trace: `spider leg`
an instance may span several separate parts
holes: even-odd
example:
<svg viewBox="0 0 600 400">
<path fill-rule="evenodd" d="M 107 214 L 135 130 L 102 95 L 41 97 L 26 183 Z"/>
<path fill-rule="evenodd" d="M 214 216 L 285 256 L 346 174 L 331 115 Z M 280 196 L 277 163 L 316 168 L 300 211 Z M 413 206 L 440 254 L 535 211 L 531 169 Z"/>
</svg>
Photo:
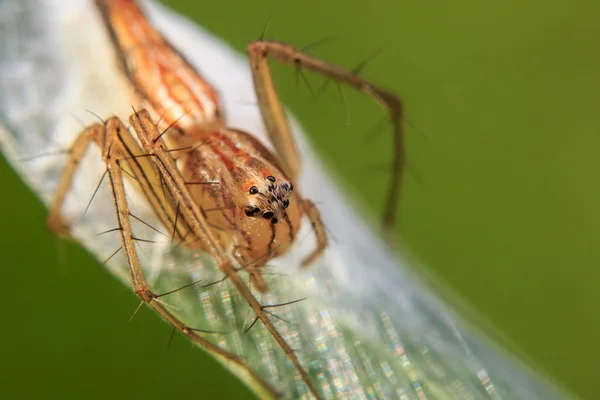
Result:
<svg viewBox="0 0 600 400">
<path fill-rule="evenodd" d="M 308 55 L 290 45 L 278 42 L 258 40 L 250 43 L 247 48 L 256 92 L 262 116 L 270 138 L 283 161 L 285 170 L 294 181 L 297 177 L 300 163 L 298 154 L 282 107 L 277 95 L 268 64 L 269 56 L 285 64 L 294 65 L 297 69 L 304 68 L 323 75 L 335 81 L 344 82 L 369 96 L 384 109 L 388 111 L 394 127 L 394 158 L 391 181 L 387 196 L 382 223 L 384 230 L 388 233 L 393 230 L 399 200 L 405 161 L 403 118 L 403 108 L 400 99 L 393 94 L 359 77 L 355 72 L 349 71 Z"/>
<path fill-rule="evenodd" d="M 72 145 L 69 154 L 69 159 L 50 212 L 48 224 L 51 230 L 65 234 L 68 230 L 68 226 L 63 220 L 61 213 L 61 207 L 72 183 L 74 174 L 80 161 L 91 143 L 95 143 L 101 150 L 103 159 L 106 165 L 106 171 L 111 187 L 122 244 L 131 276 L 134 292 L 172 326 L 180 332 L 215 356 L 237 365 L 276 398 L 279 394 L 274 388 L 249 366 L 245 360 L 238 356 L 222 349 L 199 335 L 201 331 L 190 327 L 185 324 L 157 300 L 160 296 L 155 294 L 150 288 L 143 271 L 135 245 L 135 239 L 131 223 L 131 216 L 124 185 L 123 164 L 132 165 L 128 162 L 131 154 L 127 148 L 127 143 L 135 142 L 132 135 L 118 118 L 114 117 L 107 120 L 105 124 L 95 124 L 83 130 Z M 145 184 L 156 181 L 157 177 L 147 177 Z"/>
</svg>

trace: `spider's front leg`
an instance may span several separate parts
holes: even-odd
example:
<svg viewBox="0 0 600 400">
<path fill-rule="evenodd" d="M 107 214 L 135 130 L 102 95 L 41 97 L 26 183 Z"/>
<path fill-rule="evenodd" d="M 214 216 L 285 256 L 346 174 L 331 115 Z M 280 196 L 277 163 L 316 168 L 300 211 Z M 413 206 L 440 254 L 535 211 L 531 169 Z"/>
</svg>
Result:
<svg viewBox="0 0 600 400">
<path fill-rule="evenodd" d="M 280 102 L 272 79 L 268 62 L 269 56 L 280 62 L 294 66 L 298 69 L 306 69 L 322 75 L 337 82 L 343 82 L 366 94 L 389 113 L 394 133 L 394 158 L 391 181 L 384 210 L 382 224 L 386 234 L 393 229 L 400 195 L 405 158 L 404 149 L 403 108 L 400 99 L 392 93 L 373 84 L 359 77 L 355 72 L 349 71 L 310 56 L 285 43 L 259 40 L 249 44 L 247 49 L 256 92 L 262 116 L 269 135 L 277 152 L 282 159 L 287 174 L 295 181 L 300 167 L 300 160 L 282 107 Z M 315 221 L 315 211 L 311 211 L 307 215 L 313 215 Z"/>
<path fill-rule="evenodd" d="M 158 130 L 147 111 L 140 111 L 131 115 L 129 120 L 144 150 L 159 172 L 166 189 L 177 199 L 177 213 L 185 222 L 205 251 L 212 256 L 218 267 L 222 270 L 267 329 L 295 366 L 303 381 L 313 396 L 319 399 L 319 392 L 311 380 L 307 371 L 302 365 L 293 350 L 269 318 L 263 307 L 248 288 L 227 256 L 200 206 L 190 191 L 188 185 L 171 154 L 167 151 L 164 143 L 161 138 L 162 134 Z M 272 211 L 263 211 L 262 216 L 262 221 L 268 221 L 273 224 L 270 230 L 273 235 L 281 231 L 274 228 L 277 222 Z M 248 196 L 259 196 L 254 198 L 265 199 L 254 186 L 249 186 L 248 191 Z M 260 208 L 255 206 L 249 208 L 243 203 L 245 217 L 256 212 L 260 212 Z M 268 187 L 273 181 L 273 176 L 267 175 L 262 181 L 263 187 Z M 285 186 L 279 189 L 290 193 L 293 187 L 285 181 Z M 235 144 L 231 149 L 240 150 Z M 242 160 L 246 157 L 236 157 Z M 273 239 L 268 242 L 273 244 Z M 203 148 L 199 145 L 198 150 Z"/>
<path fill-rule="evenodd" d="M 114 117 L 102 124 L 94 124 L 84 129 L 78 136 L 71 147 L 68 161 L 50 212 L 48 224 L 52 231 L 67 234 L 68 228 L 61 215 L 61 208 L 73 181 L 73 177 L 79 163 L 91 143 L 95 143 L 101 150 L 102 158 L 106 165 L 105 175 L 110 182 L 122 244 L 131 276 L 134 292 L 153 309 L 174 328 L 211 353 L 236 365 L 247 373 L 253 380 L 261 385 L 271 396 L 276 397 L 280 395 L 275 389 L 240 357 L 220 348 L 198 334 L 201 330 L 190 327 L 168 310 L 158 299 L 164 295 L 156 295 L 151 289 L 145 277 L 135 245 L 135 239 L 131 222 L 131 216 L 124 183 L 123 166 L 127 165 L 131 175 L 136 181 L 138 188 L 144 188 L 144 193 L 159 217 L 165 221 L 173 218 L 173 204 L 157 204 L 161 202 L 172 203 L 170 196 L 154 196 L 163 191 L 161 180 L 157 175 L 158 171 L 151 162 L 147 161 L 145 154 L 128 130 L 118 118 Z"/>
<path fill-rule="evenodd" d="M 297 182 L 300 168 L 300 158 L 284 111 L 276 91 L 271 75 L 267 59 L 269 51 L 273 51 L 272 44 L 288 49 L 293 47 L 277 43 L 259 41 L 248 44 L 248 51 L 257 99 L 267 132 L 280 159 L 285 172 L 292 182 Z M 328 245 L 325 229 L 318 209 L 312 201 L 297 196 L 298 206 L 302 215 L 307 215 L 316 236 L 316 247 L 313 252 L 302 261 L 302 266 L 307 267 L 321 255 Z"/>
<path fill-rule="evenodd" d="M 73 182 L 74 175 L 89 146 L 93 143 L 100 148 L 102 159 L 106 165 L 106 170 L 102 178 L 107 177 L 111 185 L 117 215 L 118 227 L 122 237 L 122 244 L 125 251 L 130 269 L 134 291 L 147 302 L 156 297 L 150 289 L 146 281 L 136 253 L 131 225 L 129 207 L 126 199 L 123 178 L 123 166 L 132 155 L 132 145 L 137 156 L 143 153 L 127 129 L 118 118 L 112 117 L 103 124 L 97 123 L 85 128 L 76 138 L 69 151 L 69 158 L 50 209 L 48 220 L 48 226 L 51 231 L 62 236 L 69 237 L 69 223 L 64 220 L 62 213 L 62 207 Z M 129 163 L 134 175 L 139 175 L 142 164 L 138 163 L 133 164 Z M 146 169 L 142 175 L 148 177 L 151 171 Z"/>
</svg>

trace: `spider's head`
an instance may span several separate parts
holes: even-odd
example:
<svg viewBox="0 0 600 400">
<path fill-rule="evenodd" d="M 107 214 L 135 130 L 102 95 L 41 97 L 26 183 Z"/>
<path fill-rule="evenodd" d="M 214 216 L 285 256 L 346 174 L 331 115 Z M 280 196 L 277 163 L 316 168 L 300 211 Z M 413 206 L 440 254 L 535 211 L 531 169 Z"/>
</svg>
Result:
<svg viewBox="0 0 600 400">
<path fill-rule="evenodd" d="M 270 220 L 271 224 L 277 224 L 286 214 L 285 210 L 290 206 L 289 199 L 293 190 L 293 186 L 283 175 L 279 179 L 272 175 L 269 175 L 263 178 L 254 180 L 249 186 L 248 191 L 248 203 L 244 209 L 246 216 L 256 218 L 262 218 Z"/>
</svg>

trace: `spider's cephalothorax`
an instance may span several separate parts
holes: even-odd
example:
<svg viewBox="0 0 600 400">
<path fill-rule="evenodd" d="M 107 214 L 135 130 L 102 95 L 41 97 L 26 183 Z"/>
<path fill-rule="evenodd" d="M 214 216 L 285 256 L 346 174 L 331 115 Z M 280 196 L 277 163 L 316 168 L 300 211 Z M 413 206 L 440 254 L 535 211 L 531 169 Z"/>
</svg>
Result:
<svg viewBox="0 0 600 400">
<path fill-rule="evenodd" d="M 216 229 L 225 248 L 235 248 L 235 256 L 243 266 L 250 262 L 263 266 L 270 259 L 286 252 L 294 241 L 299 228 L 304 210 L 303 200 L 294 189 L 292 181 L 283 171 L 279 161 L 265 146 L 249 134 L 239 130 L 224 128 L 203 134 L 203 144 L 180 158 L 181 174 L 187 182 L 212 182 L 216 184 L 201 184 L 189 186 L 189 190 L 197 203 L 203 205 L 207 220 Z"/>
</svg>

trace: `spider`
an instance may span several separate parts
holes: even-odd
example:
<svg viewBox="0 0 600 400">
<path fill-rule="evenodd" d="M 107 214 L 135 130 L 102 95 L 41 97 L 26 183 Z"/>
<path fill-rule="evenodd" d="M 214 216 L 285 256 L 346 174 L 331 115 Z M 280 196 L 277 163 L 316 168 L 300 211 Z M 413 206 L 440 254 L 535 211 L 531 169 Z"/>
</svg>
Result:
<svg viewBox="0 0 600 400">
<path fill-rule="evenodd" d="M 395 150 L 394 173 L 383 220 L 390 227 L 393 221 L 401 182 L 401 170 L 404 162 L 402 140 L 402 110 L 400 101 L 392 94 L 369 83 L 353 73 L 311 57 L 286 44 L 262 40 L 251 42 L 247 49 L 260 111 L 275 152 L 271 151 L 250 133 L 227 127 L 219 106 L 218 95 L 208 82 L 153 27 L 134 0 L 95 0 L 112 42 L 124 77 L 128 82 L 136 109 L 129 119 L 133 134 L 117 116 L 86 127 L 77 137 L 71 146 L 66 167 L 49 214 L 49 228 L 56 233 L 68 235 L 68 224 L 61 216 L 61 209 L 79 162 L 92 142 L 100 148 L 112 190 L 121 237 L 136 294 L 153 308 L 174 327 L 210 351 L 237 363 L 268 387 L 241 358 L 219 348 L 200 336 L 201 331 L 188 327 L 161 304 L 146 280 L 136 250 L 124 184 L 124 171 L 134 177 L 133 182 L 143 194 L 163 224 L 172 229 L 173 235 L 183 247 L 202 250 L 212 256 L 218 266 L 231 281 L 296 367 L 303 381 L 316 398 L 319 394 L 294 352 L 276 329 L 238 272 L 243 269 L 250 275 L 251 283 L 262 293 L 268 289 L 260 269 L 271 259 L 287 252 L 296 239 L 303 217 L 307 217 L 315 233 L 316 246 L 301 265 L 306 266 L 318 258 L 327 247 L 325 230 L 316 205 L 301 195 L 297 182 L 300 166 L 299 156 L 269 71 L 268 58 L 320 73 L 333 80 L 345 82 L 370 96 L 390 113 L 395 129 Z M 229 254 L 238 262 L 234 267 Z"/>
</svg>

